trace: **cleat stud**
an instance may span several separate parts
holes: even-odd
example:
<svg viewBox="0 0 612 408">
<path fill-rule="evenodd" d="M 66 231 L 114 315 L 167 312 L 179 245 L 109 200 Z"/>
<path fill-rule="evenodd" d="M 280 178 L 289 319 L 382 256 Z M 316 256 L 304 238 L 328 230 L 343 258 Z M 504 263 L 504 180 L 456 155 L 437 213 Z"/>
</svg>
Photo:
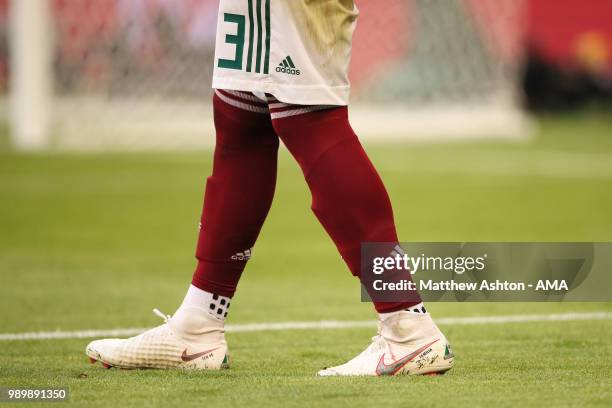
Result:
<svg viewBox="0 0 612 408">
<path fill-rule="evenodd" d="M 95 358 L 89 357 L 89 360 L 90 364 L 95 364 L 97 361 Z"/>
<path fill-rule="evenodd" d="M 105 369 L 110 369 L 112 366 L 109 364 L 103 362 L 102 365 Z"/>
</svg>

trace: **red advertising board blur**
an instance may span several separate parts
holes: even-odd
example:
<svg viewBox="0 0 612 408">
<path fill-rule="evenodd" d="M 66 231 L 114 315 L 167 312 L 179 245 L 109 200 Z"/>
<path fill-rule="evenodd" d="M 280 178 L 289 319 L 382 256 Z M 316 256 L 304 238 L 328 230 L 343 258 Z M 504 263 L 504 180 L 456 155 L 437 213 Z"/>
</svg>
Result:
<svg viewBox="0 0 612 408">
<path fill-rule="evenodd" d="M 577 68 L 586 68 L 592 71 L 608 71 L 612 69 L 612 1 L 608 0 L 529 0 L 527 42 L 530 49 L 548 62 L 570 69 Z"/>
</svg>

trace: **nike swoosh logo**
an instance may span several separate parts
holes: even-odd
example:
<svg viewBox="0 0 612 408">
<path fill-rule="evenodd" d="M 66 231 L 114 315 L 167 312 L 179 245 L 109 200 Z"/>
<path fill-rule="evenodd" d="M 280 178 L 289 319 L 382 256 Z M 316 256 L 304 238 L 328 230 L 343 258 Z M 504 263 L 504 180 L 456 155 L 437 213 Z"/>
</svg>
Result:
<svg viewBox="0 0 612 408">
<path fill-rule="evenodd" d="M 203 351 L 198 353 L 192 354 L 187 354 L 187 349 L 184 350 L 181 356 L 182 361 L 186 362 L 191 361 L 214 351 L 218 349 L 220 347 L 215 348 Z"/>
<path fill-rule="evenodd" d="M 408 363 L 436 342 L 440 340 L 438 338 L 430 343 L 421 347 L 407 355 L 395 361 L 390 364 L 385 364 L 384 361 L 385 354 L 382 355 L 380 359 L 376 368 L 376 374 L 380 376 L 387 375 L 391 376 L 395 374 L 400 370 Z"/>
</svg>

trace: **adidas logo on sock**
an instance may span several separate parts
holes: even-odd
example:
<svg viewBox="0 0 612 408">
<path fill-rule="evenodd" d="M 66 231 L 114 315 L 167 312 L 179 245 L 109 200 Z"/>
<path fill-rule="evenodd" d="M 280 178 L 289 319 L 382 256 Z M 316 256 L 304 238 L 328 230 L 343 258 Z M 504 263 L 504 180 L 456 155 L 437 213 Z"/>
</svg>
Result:
<svg viewBox="0 0 612 408">
<path fill-rule="evenodd" d="M 427 310 L 425 308 L 423 303 L 422 302 L 418 304 L 410 307 L 410 308 L 405 309 L 405 311 L 416 313 L 426 314 L 427 312 Z"/>
<path fill-rule="evenodd" d="M 400 245 L 396 245 L 392 251 L 390 253 L 391 256 L 394 257 L 398 255 L 402 256 L 406 254 L 402 247 Z"/>
<path fill-rule="evenodd" d="M 239 252 L 231 256 L 231 259 L 234 260 L 243 261 L 248 260 L 251 258 L 252 254 L 252 248 L 250 249 L 248 249 L 242 252 Z"/>
<path fill-rule="evenodd" d="M 301 73 L 299 69 L 297 69 L 290 56 L 288 56 L 276 67 L 276 72 L 299 76 Z"/>
</svg>

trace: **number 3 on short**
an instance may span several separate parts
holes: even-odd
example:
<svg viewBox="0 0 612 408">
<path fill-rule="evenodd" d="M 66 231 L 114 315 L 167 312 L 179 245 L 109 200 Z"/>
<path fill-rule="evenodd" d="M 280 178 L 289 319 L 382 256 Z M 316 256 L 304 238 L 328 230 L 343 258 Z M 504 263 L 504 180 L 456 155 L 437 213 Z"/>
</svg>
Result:
<svg viewBox="0 0 612 408">
<path fill-rule="evenodd" d="M 219 58 L 218 67 L 223 68 L 240 70 L 242 69 L 243 53 L 245 38 L 245 16 L 236 14 L 226 13 L 224 15 L 224 22 L 229 23 L 233 23 L 237 25 L 237 30 L 236 34 L 227 34 L 225 38 L 225 44 L 235 44 L 235 56 L 233 60 Z"/>
</svg>

